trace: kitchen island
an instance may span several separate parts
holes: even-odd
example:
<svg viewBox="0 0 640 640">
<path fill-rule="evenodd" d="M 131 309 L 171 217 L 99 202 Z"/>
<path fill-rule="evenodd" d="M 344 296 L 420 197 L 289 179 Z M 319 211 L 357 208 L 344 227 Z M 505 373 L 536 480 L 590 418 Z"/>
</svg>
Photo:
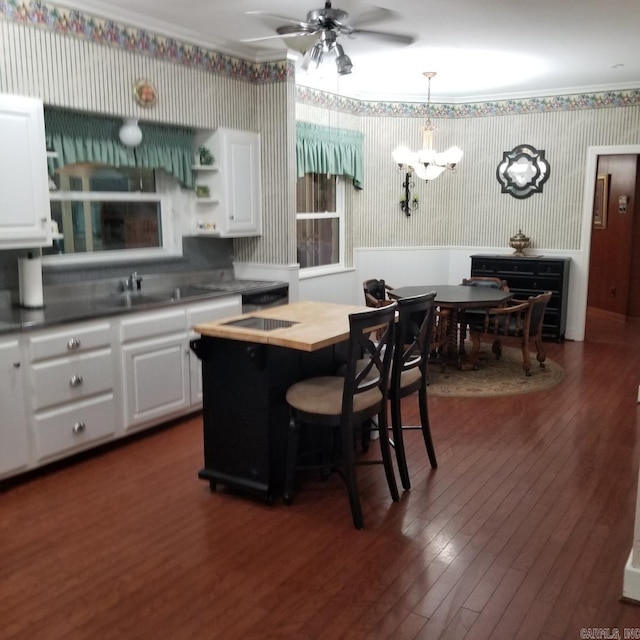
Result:
<svg viewBox="0 0 640 640">
<path fill-rule="evenodd" d="M 342 361 L 341 349 L 349 335 L 349 314 L 365 310 L 367 307 L 304 301 L 213 322 L 196 325 L 194 329 L 201 337 L 190 344 L 202 362 L 204 466 L 198 477 L 208 480 L 213 491 L 219 483 L 258 495 L 270 503 L 282 491 L 289 411 L 285 397 L 288 387 L 298 380 L 313 376 L 333 373 Z"/>
</svg>

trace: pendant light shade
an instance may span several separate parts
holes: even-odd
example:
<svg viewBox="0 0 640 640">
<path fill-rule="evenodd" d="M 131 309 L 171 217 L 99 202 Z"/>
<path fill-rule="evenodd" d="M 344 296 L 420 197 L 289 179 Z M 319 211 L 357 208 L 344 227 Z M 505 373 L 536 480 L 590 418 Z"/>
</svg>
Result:
<svg viewBox="0 0 640 640">
<path fill-rule="evenodd" d="M 123 124 L 119 131 L 119 137 L 122 144 L 128 147 L 136 147 L 142 142 L 142 132 L 138 124 L 138 119 L 125 119 Z"/>
</svg>

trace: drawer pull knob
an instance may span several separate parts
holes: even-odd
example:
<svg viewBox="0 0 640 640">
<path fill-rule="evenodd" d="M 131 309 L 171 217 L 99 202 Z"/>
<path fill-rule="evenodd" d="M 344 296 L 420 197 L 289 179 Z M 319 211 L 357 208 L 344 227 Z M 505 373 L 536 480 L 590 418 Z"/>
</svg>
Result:
<svg viewBox="0 0 640 640">
<path fill-rule="evenodd" d="M 70 379 L 70 386 L 72 387 L 76 387 L 80 386 L 83 382 L 83 377 L 80 375 L 72 375 Z"/>
<path fill-rule="evenodd" d="M 70 350 L 77 350 L 81 345 L 81 341 L 76 338 L 72 338 L 68 341 L 67 345 L 67 349 Z"/>
<path fill-rule="evenodd" d="M 13 363 L 13 367 L 17 369 L 18 368 L 20 368 L 21 364 L 19 361 Z"/>
<path fill-rule="evenodd" d="M 82 421 L 77 421 L 73 426 L 72 430 L 73 434 L 79 434 L 85 431 L 86 428 L 86 424 Z"/>
</svg>

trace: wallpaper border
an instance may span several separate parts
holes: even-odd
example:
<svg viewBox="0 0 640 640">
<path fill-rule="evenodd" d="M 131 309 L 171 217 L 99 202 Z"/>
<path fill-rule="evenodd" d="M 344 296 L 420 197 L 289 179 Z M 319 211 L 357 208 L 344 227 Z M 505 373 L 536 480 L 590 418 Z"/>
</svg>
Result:
<svg viewBox="0 0 640 640">
<path fill-rule="evenodd" d="M 65 8 L 36 0 L 21 3 L 17 0 L 0 0 L 0 18 L 29 26 L 47 29 L 60 34 L 81 38 L 91 42 L 119 48 L 130 52 L 180 64 L 233 78 L 260 84 L 295 80 L 295 67 L 292 61 L 286 60 L 255 63 L 198 46 L 105 19 L 98 18 L 78 10 Z M 618 107 L 640 106 L 640 88 L 636 89 L 520 99 L 453 104 L 432 104 L 432 116 L 442 118 L 461 118 L 542 113 Z M 426 103 L 364 101 L 296 85 L 296 101 L 308 105 L 321 107 L 361 116 L 404 117 L 426 117 Z"/>
<path fill-rule="evenodd" d="M 612 91 L 562 96 L 539 97 L 516 100 L 512 99 L 474 103 L 463 103 L 457 104 L 435 103 L 431 104 L 431 116 L 439 118 L 464 118 L 509 115 L 518 115 L 619 107 L 629 107 L 640 106 L 640 88 L 630 90 Z M 360 116 L 403 117 L 427 117 L 427 103 L 393 102 L 379 102 L 363 101 L 297 85 L 296 90 L 297 101 L 302 104 L 330 109 Z"/>
<path fill-rule="evenodd" d="M 156 34 L 110 20 L 99 18 L 75 9 L 69 9 L 36 0 L 21 2 L 14 0 L 0 0 L 0 18 L 29 26 L 44 28 L 59 34 L 77 37 L 94 43 L 101 44 L 185 66 L 192 67 L 238 79 L 256 83 L 284 82 L 294 79 L 295 71 L 293 63 L 287 60 L 253 63 L 246 60 Z"/>
</svg>

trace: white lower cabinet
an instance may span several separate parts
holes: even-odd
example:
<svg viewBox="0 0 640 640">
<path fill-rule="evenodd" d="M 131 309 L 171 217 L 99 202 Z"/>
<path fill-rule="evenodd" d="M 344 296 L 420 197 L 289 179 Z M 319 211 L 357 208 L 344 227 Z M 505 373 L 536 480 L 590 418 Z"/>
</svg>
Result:
<svg viewBox="0 0 640 640">
<path fill-rule="evenodd" d="M 178 335 L 137 342 L 122 348 L 125 415 L 125 430 L 170 417 L 174 414 L 181 413 L 190 406 L 189 374 L 186 336 L 184 332 Z"/>
<path fill-rule="evenodd" d="M 194 303 L 178 308 L 154 312 L 145 312 L 125 317 L 120 322 L 124 416 L 124 427 L 127 431 L 152 426 L 202 407 L 202 380 L 200 363 L 195 354 L 191 353 L 189 342 L 195 335 L 191 330 L 194 325 L 241 313 L 241 296 L 232 296 L 223 300 Z"/>
<path fill-rule="evenodd" d="M 202 405 L 201 363 L 190 349 L 190 340 L 198 336 L 191 330 L 194 325 L 241 313 L 241 296 L 229 296 L 222 299 L 183 304 L 155 311 L 134 312 L 107 320 L 99 320 L 63 325 L 54 328 L 15 334 L 0 340 L 0 479 L 4 478 L 73 454 L 199 409 Z"/>
<path fill-rule="evenodd" d="M 19 339 L 0 340 L 0 410 L 2 414 L 0 418 L 0 478 L 20 472 L 28 467 L 29 461 L 29 445 L 27 415 L 25 409 L 25 399 L 22 375 L 23 371 Z"/>
<path fill-rule="evenodd" d="M 113 438 L 116 432 L 114 389 L 114 374 L 111 323 L 104 321 L 62 326 L 64 327 L 30 334 L 27 340 L 30 361 L 29 376 L 33 428 L 36 462 L 44 462 L 65 456 Z"/>
</svg>

